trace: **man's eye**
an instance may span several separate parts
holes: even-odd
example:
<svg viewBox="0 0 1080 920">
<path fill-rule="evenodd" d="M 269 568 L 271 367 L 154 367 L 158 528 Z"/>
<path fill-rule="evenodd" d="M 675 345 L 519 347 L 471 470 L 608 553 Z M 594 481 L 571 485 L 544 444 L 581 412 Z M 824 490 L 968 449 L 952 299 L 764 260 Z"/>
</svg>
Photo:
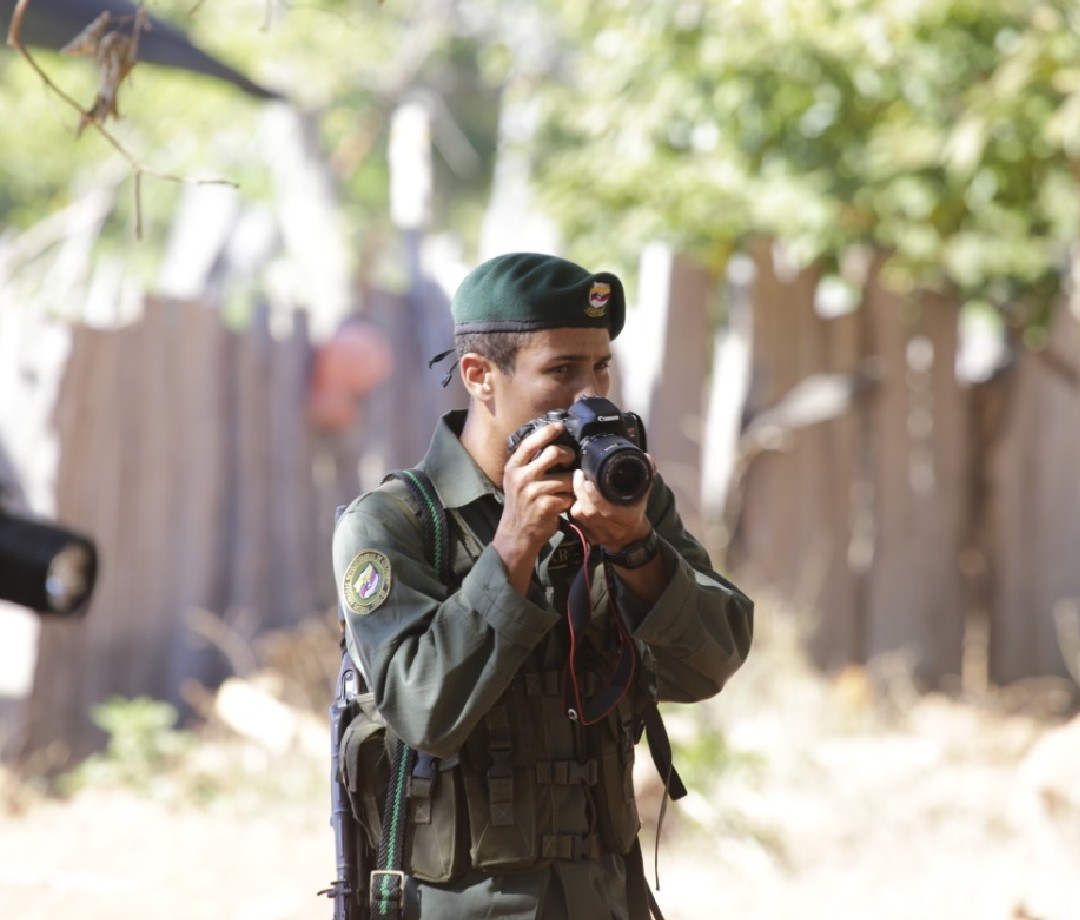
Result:
<svg viewBox="0 0 1080 920">
<path fill-rule="evenodd" d="M 611 360 L 600 361 L 596 366 L 596 371 L 609 371 L 611 364 Z"/>
<path fill-rule="evenodd" d="M 549 369 L 548 373 L 554 376 L 565 376 L 569 369 L 568 365 L 559 365 L 561 366 L 556 366 Z"/>
</svg>

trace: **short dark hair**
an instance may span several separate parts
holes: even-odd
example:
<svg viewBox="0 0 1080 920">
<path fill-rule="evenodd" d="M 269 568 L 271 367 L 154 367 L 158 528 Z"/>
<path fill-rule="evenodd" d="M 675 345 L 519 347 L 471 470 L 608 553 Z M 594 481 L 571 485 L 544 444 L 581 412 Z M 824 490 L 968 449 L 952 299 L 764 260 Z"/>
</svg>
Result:
<svg viewBox="0 0 1080 920">
<path fill-rule="evenodd" d="M 471 333 L 467 332 L 455 334 L 455 349 L 458 362 L 465 354 L 476 353 L 493 362 L 499 370 L 506 374 L 513 373 L 518 351 L 529 341 L 531 332 L 481 332 Z"/>
</svg>

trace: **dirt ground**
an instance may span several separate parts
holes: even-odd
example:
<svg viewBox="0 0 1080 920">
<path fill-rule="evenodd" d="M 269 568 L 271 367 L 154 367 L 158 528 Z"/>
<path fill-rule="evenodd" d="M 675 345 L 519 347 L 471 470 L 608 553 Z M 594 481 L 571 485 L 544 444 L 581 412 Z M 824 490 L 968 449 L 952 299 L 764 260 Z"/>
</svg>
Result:
<svg viewBox="0 0 1080 920">
<path fill-rule="evenodd" d="M 1080 722 L 1003 712 L 1003 706 L 963 705 L 939 696 L 908 698 L 859 671 L 828 680 L 809 674 L 792 656 L 776 649 L 759 654 L 715 701 L 669 714 L 669 723 L 692 794 L 667 810 L 659 857 L 659 902 L 669 920 L 714 917 L 820 920 L 1078 920 L 1080 916 Z M 185 775 L 140 788 L 110 789 L 95 785 L 65 801 L 45 798 L 7 782 L 0 822 L 0 918 L 7 920 L 121 920 L 135 916 L 166 920 L 307 920 L 331 916 L 331 904 L 315 894 L 333 878 L 334 856 L 322 757 L 310 747 L 267 752 L 237 739 L 206 743 Z M 653 836 L 659 803 L 644 764 L 640 779 L 647 873 L 653 877 Z M 218 793 L 200 793 L 200 780 L 217 773 Z M 240 791 L 222 794 L 221 774 L 229 775 Z"/>
</svg>

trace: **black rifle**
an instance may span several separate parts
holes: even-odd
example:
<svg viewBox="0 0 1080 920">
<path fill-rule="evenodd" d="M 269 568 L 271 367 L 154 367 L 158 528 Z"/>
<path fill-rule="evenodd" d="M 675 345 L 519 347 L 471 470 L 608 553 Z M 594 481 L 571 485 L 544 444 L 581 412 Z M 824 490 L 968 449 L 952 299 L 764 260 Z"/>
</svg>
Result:
<svg viewBox="0 0 1080 920">
<path fill-rule="evenodd" d="M 334 829 L 337 877 L 330 887 L 317 893 L 334 900 L 334 920 L 365 920 L 368 916 L 368 905 L 364 881 L 367 877 L 367 868 L 364 863 L 367 847 L 364 835 L 353 815 L 347 789 L 343 781 L 340 766 L 340 755 L 344 734 L 356 711 L 354 702 L 363 685 L 363 677 L 350 656 L 345 641 L 345 620 L 344 611 L 339 602 L 338 611 L 342 657 L 336 684 L 335 697 L 329 708 L 331 735 L 331 825 Z M 337 508 L 337 515 L 342 514 L 343 508 Z"/>
<path fill-rule="evenodd" d="M 365 877 L 359 862 L 358 829 L 351 810 L 347 791 L 341 777 L 339 767 L 339 754 L 345 730 L 349 724 L 350 702 L 356 693 L 356 674 L 347 651 L 343 656 L 338 678 L 336 696 L 330 707 L 331 744 L 331 824 L 334 830 L 337 878 L 328 889 L 318 892 L 334 900 L 334 920 L 359 920 L 366 915 L 366 899 L 358 897 L 357 880 Z"/>
</svg>

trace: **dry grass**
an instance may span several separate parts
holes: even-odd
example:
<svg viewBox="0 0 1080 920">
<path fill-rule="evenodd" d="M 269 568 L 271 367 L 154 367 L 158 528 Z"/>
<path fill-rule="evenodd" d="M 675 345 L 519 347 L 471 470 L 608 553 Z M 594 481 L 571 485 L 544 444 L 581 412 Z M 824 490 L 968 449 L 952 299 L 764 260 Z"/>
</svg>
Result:
<svg viewBox="0 0 1080 920">
<path fill-rule="evenodd" d="M 1080 725 L 1038 716 L 1038 694 L 991 692 L 979 707 L 915 693 L 901 659 L 824 678 L 810 668 L 801 652 L 794 618 L 763 601 L 752 658 L 719 697 L 703 705 L 669 708 L 667 721 L 691 795 L 667 810 L 659 858 L 659 901 L 669 920 L 722 916 L 753 920 L 911 920 L 942 917 L 982 920 L 1076 920 L 1080 894 Z M 330 914 L 313 893 L 332 879 L 334 861 L 324 754 L 303 744 L 269 746 L 235 734 L 220 720 L 208 723 L 198 744 L 152 792 L 92 786 L 66 801 L 49 800 L 8 774 L 0 774 L 0 917 L 104 920 L 150 912 L 159 920 L 183 920 L 203 914 L 225 920 L 301 920 Z M 337 648 L 332 624 L 315 624 L 302 637 L 279 637 L 258 650 L 262 671 L 250 683 L 290 703 L 304 720 L 325 720 L 324 669 L 307 660 Z M 653 877 L 653 835 L 660 801 L 643 751 L 640 779 L 647 873 Z"/>
<path fill-rule="evenodd" d="M 744 668 L 704 713 L 676 711 L 668 721 L 681 746 L 693 750 L 695 734 L 710 723 L 726 732 L 725 759 L 705 782 L 697 766 L 695 790 L 678 808 L 661 852 L 660 902 L 670 920 L 700 916 L 699 903 L 717 904 L 716 916 L 845 920 L 954 917 L 966 920 L 1075 920 L 1080 892 L 1080 723 L 1045 718 L 1056 707 L 1041 697 L 1049 685 L 988 694 L 978 707 L 937 695 L 919 696 L 901 659 L 875 663 L 871 669 L 851 668 L 827 679 L 813 672 L 800 651 L 795 617 L 763 603 L 754 651 Z"/>
</svg>

